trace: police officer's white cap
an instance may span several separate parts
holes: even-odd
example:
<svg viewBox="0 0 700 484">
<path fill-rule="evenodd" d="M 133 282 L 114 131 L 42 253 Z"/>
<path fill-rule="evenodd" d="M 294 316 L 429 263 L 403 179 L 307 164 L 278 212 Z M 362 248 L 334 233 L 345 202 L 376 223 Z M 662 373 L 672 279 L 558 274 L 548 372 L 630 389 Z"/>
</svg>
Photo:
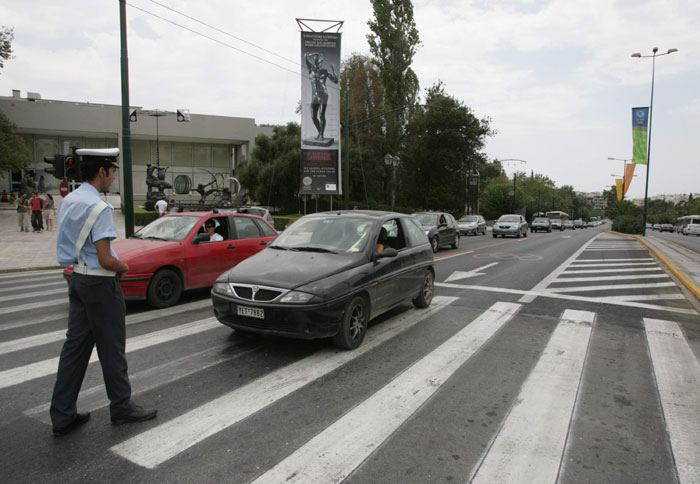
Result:
<svg viewBox="0 0 700 484">
<path fill-rule="evenodd" d="M 119 167 L 116 159 L 120 152 L 119 148 L 92 149 L 84 148 L 82 149 L 77 149 L 76 154 L 81 157 L 83 162 L 101 162 L 105 161 L 111 163 L 114 167 Z"/>
</svg>

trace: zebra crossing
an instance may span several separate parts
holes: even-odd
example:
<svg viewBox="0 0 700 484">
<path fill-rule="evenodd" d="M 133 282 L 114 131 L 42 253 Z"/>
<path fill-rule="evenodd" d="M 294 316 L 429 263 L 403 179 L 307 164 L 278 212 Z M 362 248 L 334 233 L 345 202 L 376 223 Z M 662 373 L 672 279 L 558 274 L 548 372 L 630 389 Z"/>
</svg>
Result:
<svg viewBox="0 0 700 484">
<path fill-rule="evenodd" d="M 455 328 L 402 368 L 285 453 L 240 482 L 339 482 L 352 479 L 364 466 L 371 465 L 379 450 L 393 445 L 397 433 L 429 410 L 446 385 L 485 351 L 498 347 L 503 332 L 536 317 L 526 315 L 529 306 L 516 300 L 520 293 L 495 295 L 492 304 L 465 312 L 456 296 L 438 295 L 427 310 L 405 309 L 372 326 L 363 345 L 351 353 L 320 345 L 271 367 L 261 369 L 245 383 L 206 399 L 174 405 L 149 425 L 131 427 L 121 438 L 113 435 L 85 445 L 103 447 L 105 458 L 127 463 L 155 474 L 188 458 L 199 448 L 223 436 L 235 442 L 245 438 L 239 429 L 257 415 L 278 406 L 311 387 L 329 385 L 334 376 L 366 358 L 375 357 L 412 331 L 428 336 L 451 321 Z M 574 432 L 578 404 L 589 390 L 582 384 L 589 364 L 590 350 L 601 316 L 600 312 L 569 308 L 546 316 L 554 322 L 538 356 L 501 419 L 493 429 L 479 457 L 463 465 L 462 474 L 454 477 L 460 482 L 487 483 L 559 482 L 571 443 L 587 437 Z M 230 331 L 203 313 L 210 303 L 207 299 L 164 310 L 132 314 L 127 317 L 127 358 L 142 356 L 130 373 L 135 396 L 164 391 L 174 393 L 182 382 L 221 367 L 226 376 L 252 361 L 262 362 L 271 343 L 265 339 L 230 339 Z M 652 373 L 646 376 L 658 391 L 659 410 L 666 425 L 666 434 L 658 437 L 667 440 L 672 454 L 669 464 L 679 483 L 700 482 L 700 441 L 700 365 L 681 321 L 670 311 L 665 319 L 638 317 L 639 337 L 645 338 Z M 65 306 L 48 315 L 35 307 L 20 318 L 7 316 L 12 305 L 5 299 L 0 330 L 0 396 L 10 392 L 34 395 L 21 410 L 22 417 L 46 428 L 49 435 L 48 399 L 61 341 L 59 326 L 65 322 Z M 109 405 L 94 354 L 90 365 L 93 377 L 87 379 L 78 399 L 79 409 L 101 412 Z M 609 261 L 587 261 L 567 264 L 545 289 L 558 292 L 560 279 L 579 279 L 582 271 L 607 269 Z M 147 358 L 142 355 L 161 353 L 168 344 L 177 344 L 177 357 Z M 9 280 L 18 287 L 26 286 L 22 277 L 0 277 L 0 287 Z M 641 295 L 626 294 L 625 301 L 638 302 Z M 275 427 L 259 429 L 274 438 Z M 638 265 L 640 260 L 611 262 Z M 640 261 L 647 270 L 655 267 L 648 261 Z M 286 410 L 294 420 L 295 406 Z M 674 302 L 674 298 L 652 300 Z M 166 320 L 177 322 L 163 327 Z M 137 328 L 141 334 L 128 335 Z M 228 481 L 239 482 L 233 474 Z M 597 297 L 617 298 L 617 294 Z M 199 345 L 194 339 L 205 338 Z"/>
</svg>

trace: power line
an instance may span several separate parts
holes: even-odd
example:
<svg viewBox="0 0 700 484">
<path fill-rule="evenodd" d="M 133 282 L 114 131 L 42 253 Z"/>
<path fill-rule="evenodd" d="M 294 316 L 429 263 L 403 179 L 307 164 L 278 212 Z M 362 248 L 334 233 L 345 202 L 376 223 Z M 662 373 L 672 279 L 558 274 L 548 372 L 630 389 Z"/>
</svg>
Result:
<svg viewBox="0 0 700 484">
<path fill-rule="evenodd" d="M 148 0 L 151 2 L 159 6 L 198 23 L 244 43 L 289 62 L 298 66 L 300 62 L 289 59 L 278 54 L 232 34 L 216 27 L 199 20 L 195 18 L 154 0 Z"/>
</svg>

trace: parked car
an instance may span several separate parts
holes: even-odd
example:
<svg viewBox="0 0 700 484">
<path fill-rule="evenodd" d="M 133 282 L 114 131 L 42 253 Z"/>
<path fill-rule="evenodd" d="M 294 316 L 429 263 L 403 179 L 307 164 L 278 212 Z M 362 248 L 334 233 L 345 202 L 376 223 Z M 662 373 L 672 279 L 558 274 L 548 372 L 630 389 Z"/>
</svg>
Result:
<svg viewBox="0 0 700 484">
<path fill-rule="evenodd" d="M 660 224 L 659 231 L 662 232 L 674 232 L 674 228 L 672 224 L 664 223 L 666 224 Z"/>
<path fill-rule="evenodd" d="M 261 207 L 247 206 L 230 209 L 220 210 L 220 212 L 240 213 L 244 213 L 258 216 L 266 220 L 270 225 L 274 227 L 274 220 L 271 214 L 268 209 Z"/>
<path fill-rule="evenodd" d="M 402 214 L 374 211 L 336 211 L 305 215 L 285 230 L 267 249 L 244 261 L 220 276 L 212 288 L 212 301 L 215 315 L 221 323 L 240 331 L 305 339 L 332 337 L 335 344 L 343 349 L 355 349 L 362 343 L 370 320 L 396 306 L 410 300 L 418 308 L 428 307 L 432 301 L 435 273 L 432 248 L 424 231 L 415 218 Z"/>
<path fill-rule="evenodd" d="M 129 265 L 129 269 L 120 282 L 126 300 L 144 299 L 153 307 L 164 308 L 176 304 L 184 290 L 212 286 L 221 273 L 264 249 L 278 234 L 270 224 L 258 216 L 244 214 L 203 212 L 184 212 L 163 216 L 145 226 L 128 238 L 113 241 L 111 245 L 120 260 Z M 210 241 L 210 236 L 204 227 L 214 223 L 215 233 L 221 236 L 221 241 Z M 64 277 L 69 281 L 73 268 L 64 269 Z"/>
<path fill-rule="evenodd" d="M 537 232 L 541 231 L 550 232 L 552 231 L 552 225 L 550 219 L 546 217 L 536 217 L 532 222 L 530 226 L 530 232 Z"/>
<path fill-rule="evenodd" d="M 457 222 L 460 235 L 480 235 L 478 234 L 486 235 L 487 227 L 486 229 L 487 224 L 483 216 L 479 215 L 463 215 Z"/>
<path fill-rule="evenodd" d="M 503 215 L 497 220 L 492 229 L 493 236 L 495 239 L 499 235 L 503 237 L 507 235 L 516 237 L 517 238 L 522 236 L 527 238 L 528 225 L 524 217 L 516 214 L 506 214 L 508 215 Z"/>
<path fill-rule="evenodd" d="M 460 235 L 456 221 L 450 213 L 444 212 L 418 212 L 411 215 L 416 218 L 424 230 L 435 253 L 442 246 L 450 246 L 455 249 L 459 247 Z"/>
</svg>

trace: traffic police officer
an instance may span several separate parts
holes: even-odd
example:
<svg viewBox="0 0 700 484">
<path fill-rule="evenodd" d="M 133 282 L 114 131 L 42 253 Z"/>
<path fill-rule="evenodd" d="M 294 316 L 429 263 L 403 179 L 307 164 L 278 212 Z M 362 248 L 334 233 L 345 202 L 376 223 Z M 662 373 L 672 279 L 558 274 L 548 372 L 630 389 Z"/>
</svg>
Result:
<svg viewBox="0 0 700 484">
<path fill-rule="evenodd" d="M 125 304 L 119 280 L 128 270 L 128 265 L 120 261 L 109 243 L 117 237 L 112 216 L 113 207 L 101 199 L 100 192 L 107 192 L 115 178 L 119 148 L 106 149 L 77 149 L 83 183 L 63 200 L 58 211 L 57 255 L 59 263 L 65 267 L 73 265 L 74 269 L 69 284 L 69 308 L 68 329 L 60 357 L 50 411 L 54 435 L 62 436 L 89 420 L 90 412 L 78 413 L 76 402 L 94 346 L 96 347 L 110 404 L 111 422 L 116 425 L 147 420 L 156 417 L 157 409 L 146 410 L 131 401 L 131 385 L 128 377 L 125 353 Z"/>
</svg>

